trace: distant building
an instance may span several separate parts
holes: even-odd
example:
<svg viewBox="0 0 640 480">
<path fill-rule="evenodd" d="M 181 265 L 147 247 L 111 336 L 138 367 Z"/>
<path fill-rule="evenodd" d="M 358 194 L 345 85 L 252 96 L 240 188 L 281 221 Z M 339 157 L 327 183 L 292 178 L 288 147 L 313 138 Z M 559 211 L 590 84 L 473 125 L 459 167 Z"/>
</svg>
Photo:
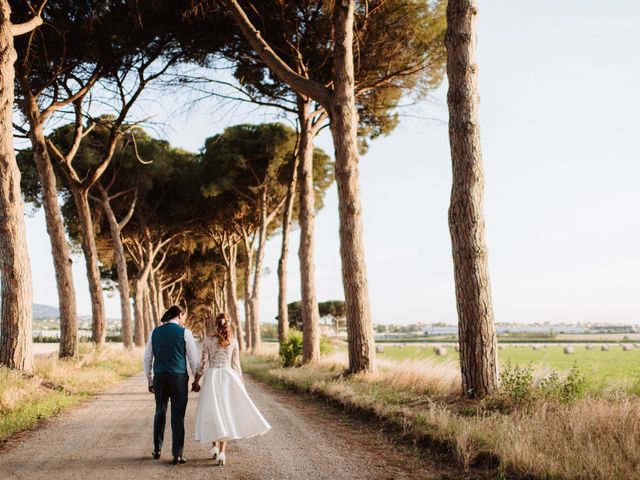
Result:
<svg viewBox="0 0 640 480">
<path fill-rule="evenodd" d="M 592 325 L 589 330 L 594 333 L 635 333 L 636 331 L 633 325 Z"/>
</svg>

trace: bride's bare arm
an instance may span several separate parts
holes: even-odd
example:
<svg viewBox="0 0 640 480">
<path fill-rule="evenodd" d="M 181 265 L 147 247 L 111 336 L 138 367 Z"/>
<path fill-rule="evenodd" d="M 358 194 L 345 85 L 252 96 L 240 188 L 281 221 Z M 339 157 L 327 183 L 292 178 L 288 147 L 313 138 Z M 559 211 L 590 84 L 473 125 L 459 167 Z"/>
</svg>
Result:
<svg viewBox="0 0 640 480">
<path fill-rule="evenodd" d="M 199 380 L 202 376 L 209 363 L 209 341 L 205 340 L 202 347 L 202 351 L 199 368 L 197 369 L 193 384 L 198 385 Z"/>
<path fill-rule="evenodd" d="M 239 352 L 239 347 L 236 338 L 232 341 L 234 342 L 231 361 L 231 366 L 233 370 L 237 373 L 241 380 L 244 382 L 241 368 Z"/>
</svg>

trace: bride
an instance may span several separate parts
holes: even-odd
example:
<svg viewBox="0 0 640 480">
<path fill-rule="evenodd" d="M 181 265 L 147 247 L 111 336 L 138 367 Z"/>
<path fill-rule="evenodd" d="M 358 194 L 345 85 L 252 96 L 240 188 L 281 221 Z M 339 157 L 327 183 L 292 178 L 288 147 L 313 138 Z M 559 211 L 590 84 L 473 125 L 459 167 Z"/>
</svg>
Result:
<svg viewBox="0 0 640 480">
<path fill-rule="evenodd" d="M 195 425 L 195 439 L 203 443 L 213 442 L 212 454 L 215 465 L 224 465 L 226 445 L 228 441 L 252 437 L 266 434 L 271 428 L 249 397 L 244 386 L 239 358 L 239 347 L 226 313 L 222 313 L 216 316 L 214 333 L 203 341 L 201 362 L 192 386 L 193 391 L 201 391 L 197 411 Z M 199 382 L 204 373 L 204 379 L 201 387 Z"/>
</svg>

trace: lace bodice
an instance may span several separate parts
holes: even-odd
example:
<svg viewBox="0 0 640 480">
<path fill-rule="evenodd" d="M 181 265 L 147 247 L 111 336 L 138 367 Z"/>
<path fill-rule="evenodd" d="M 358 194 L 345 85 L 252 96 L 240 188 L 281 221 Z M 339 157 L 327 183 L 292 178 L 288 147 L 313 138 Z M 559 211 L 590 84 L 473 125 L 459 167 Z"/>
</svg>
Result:
<svg viewBox="0 0 640 480">
<path fill-rule="evenodd" d="M 197 373 L 200 377 L 207 368 L 214 368 L 231 367 L 242 379 L 242 373 L 240 364 L 239 347 L 236 338 L 232 338 L 228 346 L 221 346 L 216 337 L 209 337 L 204 340 L 202 347 L 202 352 L 200 366 Z"/>
</svg>

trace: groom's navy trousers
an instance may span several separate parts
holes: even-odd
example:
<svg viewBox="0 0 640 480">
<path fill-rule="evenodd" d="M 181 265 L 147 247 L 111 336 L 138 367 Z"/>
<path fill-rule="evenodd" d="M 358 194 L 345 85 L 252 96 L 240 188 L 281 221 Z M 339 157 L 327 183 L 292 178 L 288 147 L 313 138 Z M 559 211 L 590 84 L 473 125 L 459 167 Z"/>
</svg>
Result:
<svg viewBox="0 0 640 480">
<path fill-rule="evenodd" d="M 182 456 L 185 436 L 184 420 L 188 398 L 188 375 L 185 373 L 159 373 L 154 376 L 153 383 L 155 394 L 156 408 L 154 422 L 154 443 L 155 451 L 160 452 L 163 445 L 167 408 L 170 399 L 171 405 L 172 453 L 174 457 Z"/>
</svg>

